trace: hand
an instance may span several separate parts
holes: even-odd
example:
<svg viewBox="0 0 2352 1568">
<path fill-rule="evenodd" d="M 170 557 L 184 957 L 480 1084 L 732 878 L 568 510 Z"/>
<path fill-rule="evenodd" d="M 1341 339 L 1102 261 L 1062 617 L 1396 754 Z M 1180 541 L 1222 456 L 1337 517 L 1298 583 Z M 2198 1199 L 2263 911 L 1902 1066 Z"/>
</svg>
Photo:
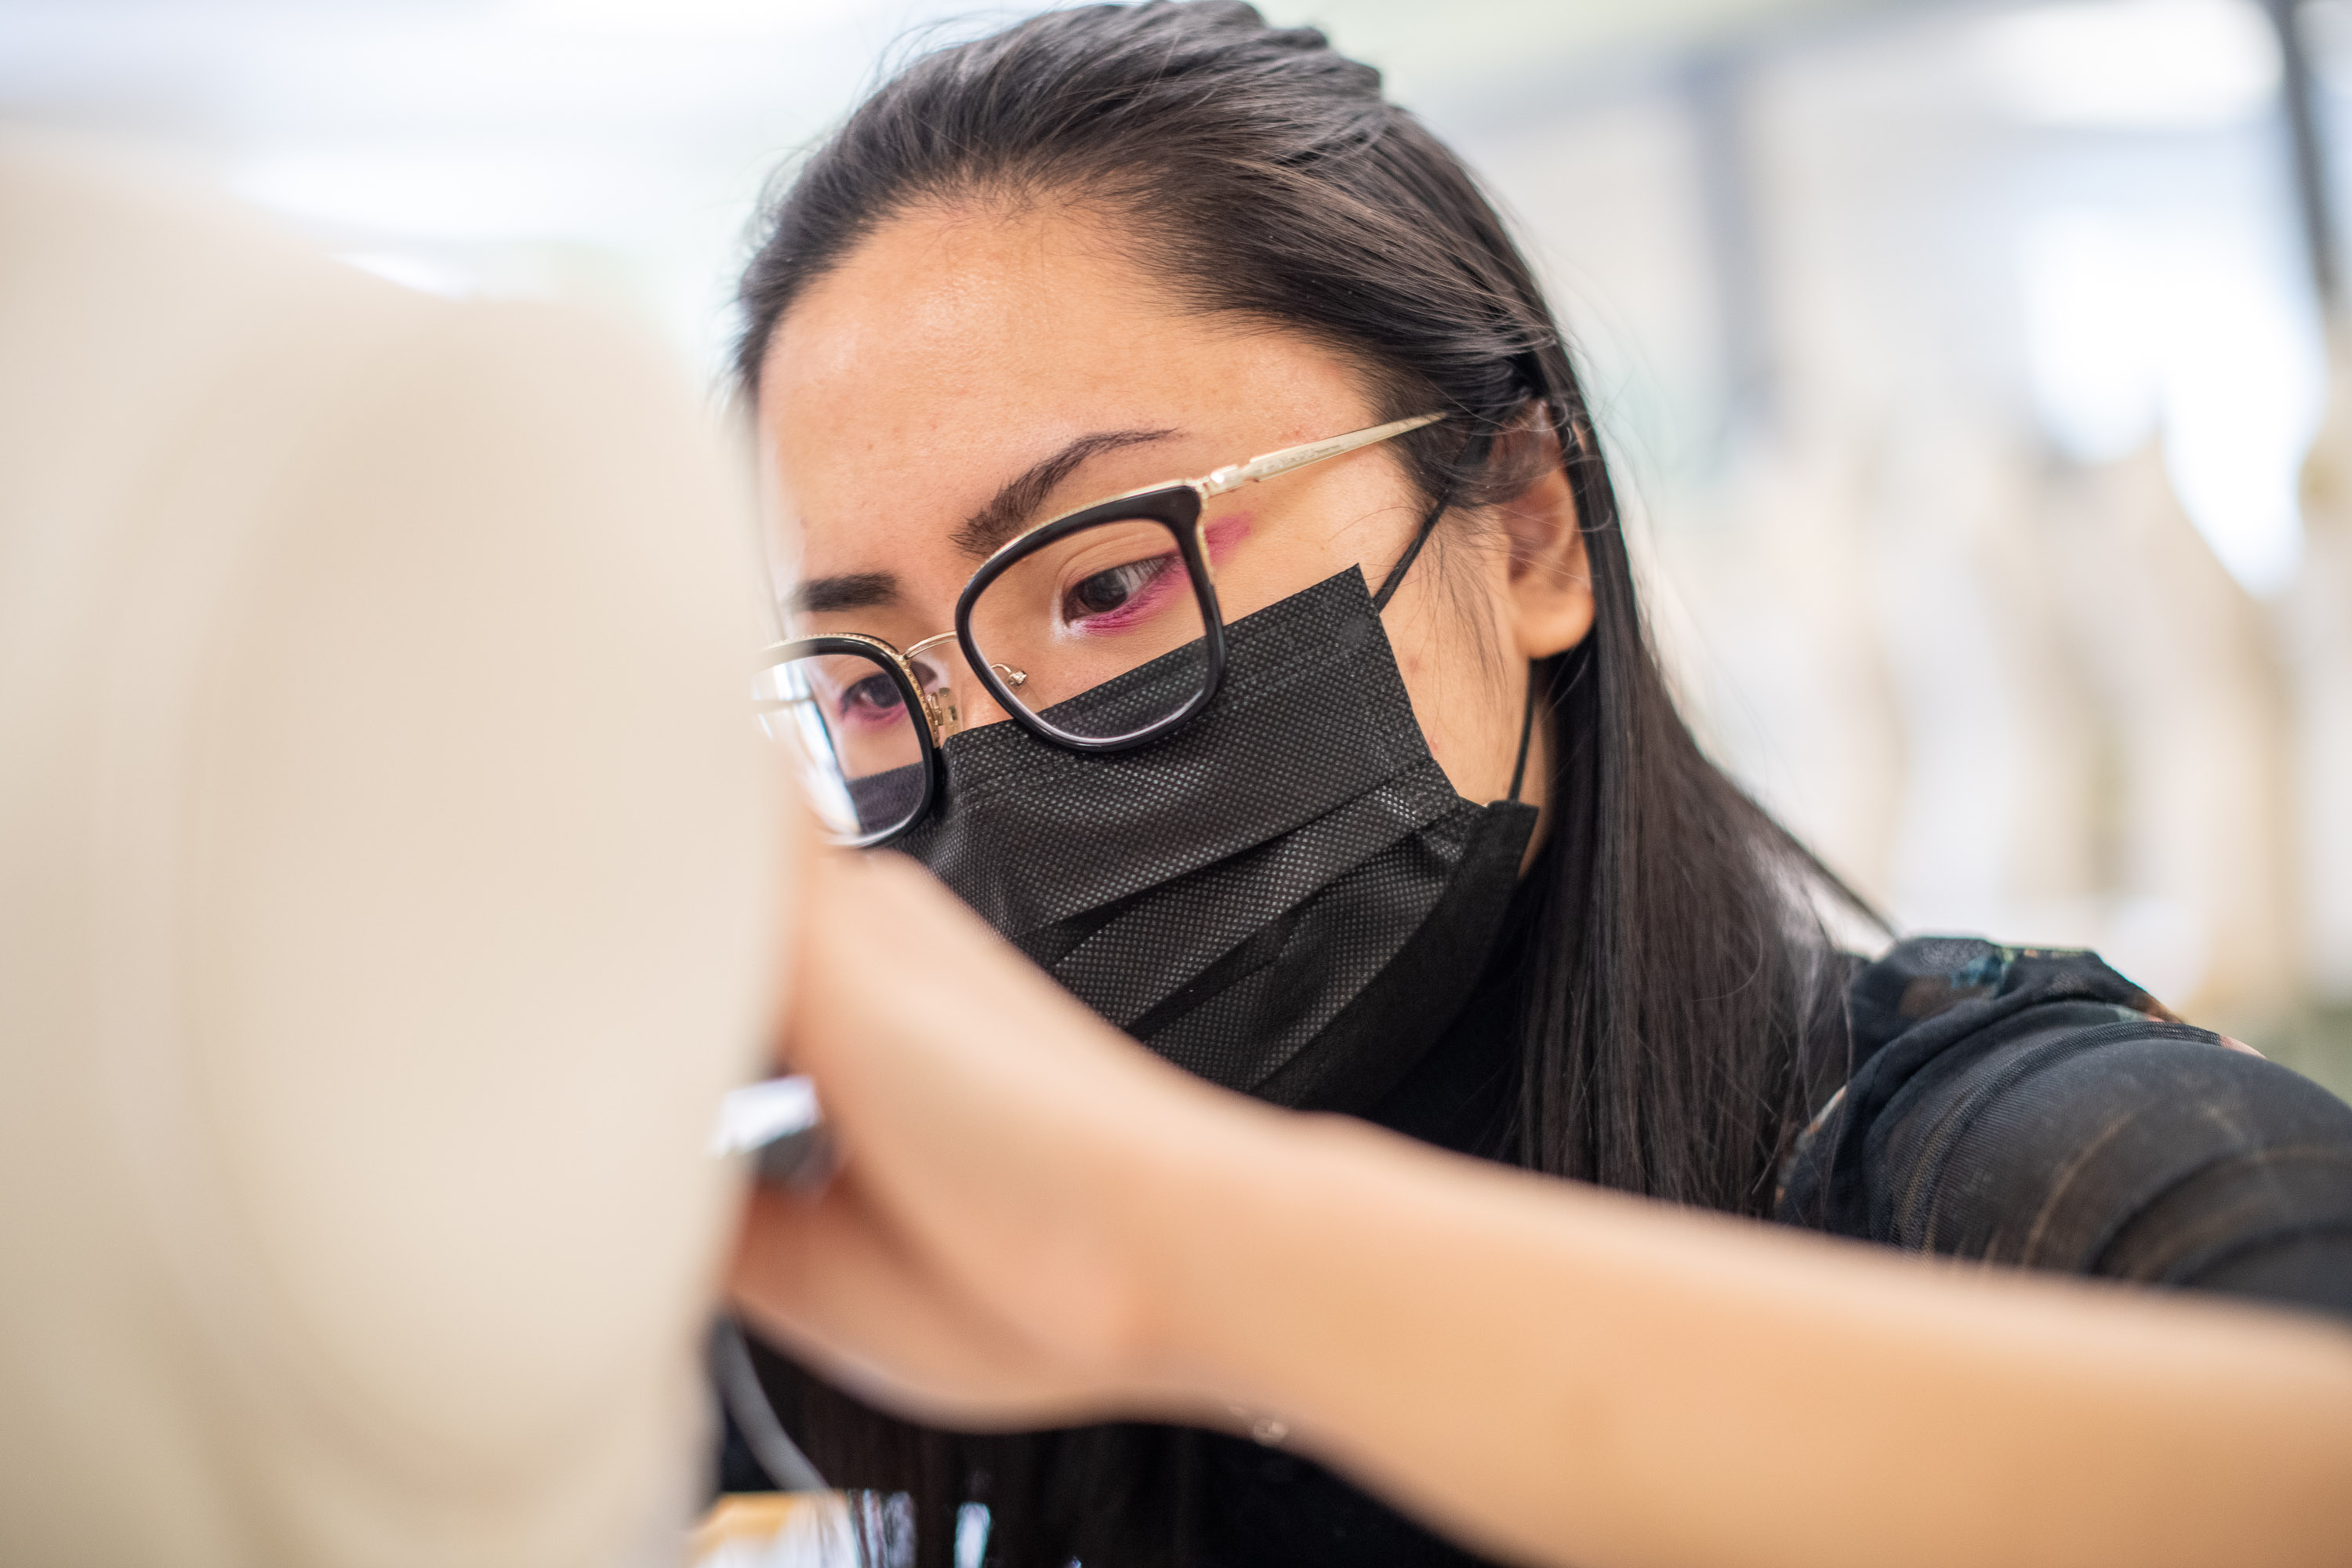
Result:
<svg viewBox="0 0 2352 1568">
<path fill-rule="evenodd" d="M 815 1201 L 765 1188 L 752 1197 L 732 1271 L 731 1292 L 748 1318 L 838 1382 L 913 1416 L 964 1426 L 1031 1426 L 1138 1414 L 1228 1418 L 1161 1363 L 1150 1286 L 1150 1216 L 1181 1199 L 1188 1163 L 1268 1157 L 1278 1115 L 1205 1087 L 1108 1028 L 992 934 L 920 869 L 898 857 L 822 854 L 810 866 L 787 1048 L 793 1068 L 814 1076 L 844 1155 L 843 1172 Z"/>
<path fill-rule="evenodd" d="M 1290 1117 L 1188 1078 L 1095 1020 L 908 863 L 826 857 L 807 880 L 803 963 L 788 1037 L 794 1066 L 814 1075 L 846 1152 L 844 1175 L 815 1203 L 762 1193 L 744 1230 L 732 1285 L 749 1317 L 838 1382 L 913 1417 L 969 1428 L 1140 1416 L 1226 1426 L 1230 1405 L 1278 1414 L 1292 1443 L 1486 1554 L 1529 1562 L 1633 1564 L 1707 1561 L 1880 1565 L 1895 1540 L 1919 1563 L 2310 1563 L 2339 1561 L 2348 1516 L 2340 1456 L 2352 1448 L 2352 1364 L 2340 1327 L 2236 1306 L 2139 1298 L 2006 1271 L 1969 1270 L 1482 1165 L 1347 1121 Z"/>
</svg>

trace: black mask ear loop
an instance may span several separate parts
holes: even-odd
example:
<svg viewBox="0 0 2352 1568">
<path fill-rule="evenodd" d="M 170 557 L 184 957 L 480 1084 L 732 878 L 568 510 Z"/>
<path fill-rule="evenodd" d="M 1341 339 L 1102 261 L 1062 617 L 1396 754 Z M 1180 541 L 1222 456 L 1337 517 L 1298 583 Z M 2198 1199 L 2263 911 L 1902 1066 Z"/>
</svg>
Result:
<svg viewBox="0 0 2352 1568">
<path fill-rule="evenodd" d="M 1375 611 L 1383 611 L 1402 583 L 1406 573 L 1417 558 L 1439 519 L 1449 505 L 1453 487 L 1450 481 L 1446 492 L 1424 520 L 1404 552 L 1371 598 Z"/>
<path fill-rule="evenodd" d="M 1533 718 L 1537 704 L 1538 668 L 1531 660 L 1527 667 L 1527 691 L 1517 757 L 1507 799 L 1512 803 L 1519 802 L 1530 746 Z"/>
<path fill-rule="evenodd" d="M 1475 432 L 1457 452 L 1453 470 L 1436 501 L 1405 550 L 1371 599 L 1375 611 L 1383 611 L 1412 565 L 1442 517 L 1450 507 L 1458 487 L 1460 476 L 1474 447 L 1478 446 L 1484 438 Z"/>
<path fill-rule="evenodd" d="M 1474 447 L 1484 438 L 1474 433 L 1457 455 L 1454 471 L 1433 509 L 1428 513 L 1408 546 L 1371 599 L 1376 611 L 1383 611 L 1449 506 L 1458 486 L 1459 476 Z M 1527 691 L 1515 767 L 1507 799 L 1514 804 L 1519 800 L 1529 750 L 1536 701 L 1536 672 L 1532 662 L 1528 668 Z"/>
</svg>

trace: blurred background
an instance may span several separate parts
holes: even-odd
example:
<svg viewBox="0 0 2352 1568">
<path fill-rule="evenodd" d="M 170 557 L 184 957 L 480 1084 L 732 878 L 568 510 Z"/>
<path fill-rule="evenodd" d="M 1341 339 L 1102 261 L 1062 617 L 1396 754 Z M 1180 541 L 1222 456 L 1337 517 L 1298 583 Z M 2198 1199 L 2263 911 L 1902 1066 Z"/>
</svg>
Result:
<svg viewBox="0 0 2352 1568">
<path fill-rule="evenodd" d="M 2352 337 L 2330 332 L 2336 269 L 2329 213 L 2352 188 L 2352 2 L 2305 0 L 1272 0 L 1275 20 L 1318 24 L 1470 157 L 1516 220 L 1579 344 L 1643 557 L 1658 641 L 1713 752 L 1858 888 L 1914 930 L 1975 930 L 2022 943 L 2094 946 L 2175 1007 L 2352 1093 Z M 1024 10 L 898 0 L 0 0 L 0 123 L 109 144 L 271 209 L 359 268 L 438 294 L 563 297 L 647 321 L 715 379 L 732 330 L 729 289 L 760 187 L 910 49 L 982 32 Z"/>
</svg>

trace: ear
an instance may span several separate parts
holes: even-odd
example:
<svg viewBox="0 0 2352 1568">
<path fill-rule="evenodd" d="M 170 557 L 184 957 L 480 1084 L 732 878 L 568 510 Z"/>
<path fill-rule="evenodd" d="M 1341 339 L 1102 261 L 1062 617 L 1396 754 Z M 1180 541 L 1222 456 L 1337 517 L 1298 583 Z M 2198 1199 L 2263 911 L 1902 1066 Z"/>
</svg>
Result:
<svg viewBox="0 0 2352 1568">
<path fill-rule="evenodd" d="M 1501 437 L 1497 457 L 1505 471 L 1530 472 L 1534 476 L 1523 489 L 1493 508 L 1508 544 L 1508 615 L 1517 654 L 1528 660 L 1550 657 L 1579 645 L 1589 633 L 1595 615 L 1590 569 L 1578 509 L 1565 471 L 1558 435 L 1548 427 L 1522 426 Z"/>
</svg>

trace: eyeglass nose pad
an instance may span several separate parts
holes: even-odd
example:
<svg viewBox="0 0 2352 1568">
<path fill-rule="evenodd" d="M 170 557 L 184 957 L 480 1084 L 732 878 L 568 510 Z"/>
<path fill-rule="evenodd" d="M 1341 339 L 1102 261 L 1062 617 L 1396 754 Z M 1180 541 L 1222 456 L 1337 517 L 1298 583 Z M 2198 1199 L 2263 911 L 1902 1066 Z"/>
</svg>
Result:
<svg viewBox="0 0 2352 1568">
<path fill-rule="evenodd" d="M 1010 717 L 983 682 L 980 680 L 960 651 L 949 667 L 950 683 L 940 694 L 958 718 L 957 728 L 969 730 L 1003 721 Z M 1025 672 L 998 663 L 991 667 L 1006 686 L 1016 689 L 1029 679 Z"/>
</svg>

